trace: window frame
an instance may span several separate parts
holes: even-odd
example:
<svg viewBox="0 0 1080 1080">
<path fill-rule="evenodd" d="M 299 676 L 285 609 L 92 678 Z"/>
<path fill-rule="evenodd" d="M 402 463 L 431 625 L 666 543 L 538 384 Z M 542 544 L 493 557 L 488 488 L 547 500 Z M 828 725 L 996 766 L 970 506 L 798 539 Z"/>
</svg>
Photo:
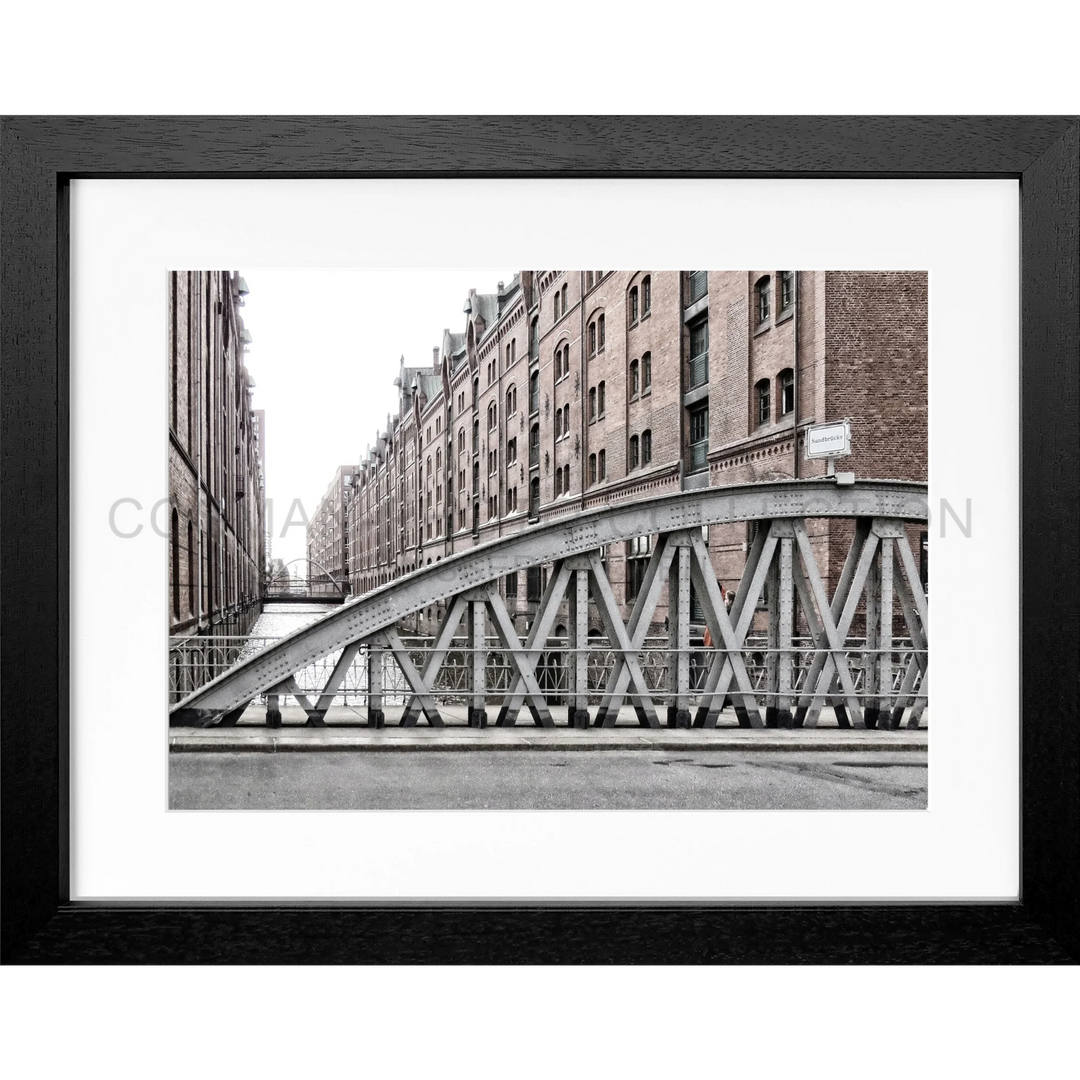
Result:
<svg viewBox="0 0 1080 1080">
<path fill-rule="evenodd" d="M 755 295 L 755 315 L 757 328 L 763 328 L 771 324 L 772 313 L 771 294 L 771 286 L 772 282 L 771 275 L 765 275 L 757 280 L 754 285 Z"/>
<path fill-rule="evenodd" d="M 785 417 L 795 411 L 795 376 L 793 368 L 785 368 L 777 375 L 777 392 L 779 408 L 777 417 Z M 790 393 L 790 407 L 785 408 L 786 400 Z"/>
<path fill-rule="evenodd" d="M 756 426 L 760 427 L 771 421 L 771 384 L 769 379 L 761 379 L 755 384 L 756 404 L 755 412 L 756 416 Z"/>
</svg>

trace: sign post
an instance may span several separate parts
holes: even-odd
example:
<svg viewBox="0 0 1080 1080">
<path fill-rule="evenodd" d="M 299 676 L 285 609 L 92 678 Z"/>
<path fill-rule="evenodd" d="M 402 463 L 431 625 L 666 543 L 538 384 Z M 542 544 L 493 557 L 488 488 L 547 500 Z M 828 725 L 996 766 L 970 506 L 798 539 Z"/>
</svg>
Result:
<svg viewBox="0 0 1080 1080">
<path fill-rule="evenodd" d="M 827 458 L 827 476 L 834 477 L 838 485 L 850 485 L 854 483 L 854 472 L 836 473 L 835 468 L 835 458 L 851 455 L 851 443 L 850 420 L 845 420 L 812 426 L 807 429 L 805 443 L 807 459 Z"/>
</svg>

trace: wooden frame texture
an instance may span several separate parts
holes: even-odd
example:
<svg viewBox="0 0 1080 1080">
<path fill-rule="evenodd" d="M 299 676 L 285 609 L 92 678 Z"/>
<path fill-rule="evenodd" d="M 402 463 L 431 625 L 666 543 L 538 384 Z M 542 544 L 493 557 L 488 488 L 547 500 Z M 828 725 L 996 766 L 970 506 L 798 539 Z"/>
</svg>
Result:
<svg viewBox="0 0 1080 1080">
<path fill-rule="evenodd" d="M 158 117 L 11 117 L 0 120 L 0 347 L 2 351 L 2 602 L 7 619 L 0 670 L 9 689 L 3 710 L 0 784 L 3 890 L 2 960 L 9 963 L 698 963 L 1068 963 L 1080 959 L 1080 725 L 1078 721 L 1078 375 L 1080 371 L 1080 123 L 1071 117 L 380 117 Z M 486 177 L 577 178 L 1019 178 L 1021 195 L 1022 653 L 1022 787 L 1022 896 L 1012 903 L 692 905 L 212 905 L 71 903 L 68 897 L 68 415 L 68 180 L 81 177 L 146 178 Z M 33 687 L 26 710 L 13 704 L 32 671 Z"/>
</svg>

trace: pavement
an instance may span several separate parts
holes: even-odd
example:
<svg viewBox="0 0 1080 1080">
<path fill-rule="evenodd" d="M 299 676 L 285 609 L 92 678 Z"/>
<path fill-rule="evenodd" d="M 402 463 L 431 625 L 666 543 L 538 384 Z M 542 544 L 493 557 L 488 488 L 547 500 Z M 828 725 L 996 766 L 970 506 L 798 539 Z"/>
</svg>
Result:
<svg viewBox="0 0 1080 1080">
<path fill-rule="evenodd" d="M 490 710 L 487 728 L 468 727 L 465 707 L 440 709 L 446 726 L 432 729 L 422 717 L 417 727 L 399 728 L 401 708 L 386 708 L 386 727 L 369 728 L 364 710 L 337 706 L 328 711 L 324 727 L 307 726 L 304 710 L 294 706 L 282 708 L 282 727 L 273 729 L 265 727 L 265 706 L 251 705 L 234 727 L 169 728 L 169 750 L 174 753 L 254 752 L 261 753 L 348 751 L 388 752 L 403 751 L 645 751 L 834 752 L 926 752 L 928 745 L 927 716 L 919 729 L 879 730 L 840 728 L 831 709 L 823 710 L 818 727 L 791 729 L 740 729 L 731 709 L 722 712 L 716 729 L 640 728 L 632 709 L 623 708 L 613 728 L 574 729 L 566 726 L 565 709 L 555 713 L 556 727 L 545 729 L 534 726 L 528 717 L 513 727 L 493 727 L 495 710 Z"/>
</svg>

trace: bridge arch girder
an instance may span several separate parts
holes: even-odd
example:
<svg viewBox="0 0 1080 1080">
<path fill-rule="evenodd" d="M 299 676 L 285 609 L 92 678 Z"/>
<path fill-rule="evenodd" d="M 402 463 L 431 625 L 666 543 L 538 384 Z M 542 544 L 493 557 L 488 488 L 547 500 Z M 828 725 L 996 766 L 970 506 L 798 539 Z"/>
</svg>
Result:
<svg viewBox="0 0 1080 1080">
<path fill-rule="evenodd" d="M 315 623 L 297 631 L 210 682 L 172 707 L 172 722 L 211 723 L 242 708 L 259 694 L 274 691 L 309 663 L 393 628 L 401 619 L 435 603 L 444 603 L 467 591 L 489 585 L 508 574 L 563 559 L 585 555 L 604 546 L 647 534 L 667 534 L 709 525 L 811 518 L 881 519 L 915 523 L 927 521 L 926 484 L 897 481 L 862 481 L 845 487 L 824 478 L 698 489 L 629 503 L 618 503 L 552 520 L 522 532 L 457 553 L 350 600 Z"/>
</svg>

